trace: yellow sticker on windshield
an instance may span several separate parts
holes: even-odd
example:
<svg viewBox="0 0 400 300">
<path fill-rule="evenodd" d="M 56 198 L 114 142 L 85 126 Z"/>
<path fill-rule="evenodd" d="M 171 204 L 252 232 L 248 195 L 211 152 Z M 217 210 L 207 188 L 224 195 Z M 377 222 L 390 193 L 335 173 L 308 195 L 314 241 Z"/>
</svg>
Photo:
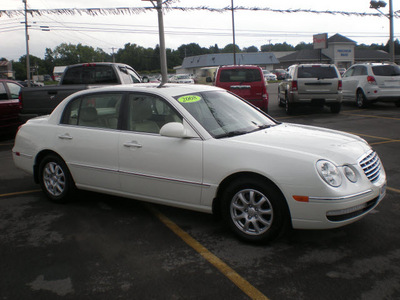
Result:
<svg viewBox="0 0 400 300">
<path fill-rule="evenodd" d="M 192 95 L 185 95 L 187 96 L 183 96 L 178 99 L 179 102 L 184 103 L 191 103 L 200 101 L 202 98 L 200 96 Z"/>
</svg>

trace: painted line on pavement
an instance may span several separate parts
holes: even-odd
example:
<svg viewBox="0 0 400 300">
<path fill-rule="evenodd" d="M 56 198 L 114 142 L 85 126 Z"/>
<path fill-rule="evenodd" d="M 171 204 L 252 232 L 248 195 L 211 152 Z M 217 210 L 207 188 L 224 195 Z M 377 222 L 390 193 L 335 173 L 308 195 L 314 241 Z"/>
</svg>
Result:
<svg viewBox="0 0 400 300">
<path fill-rule="evenodd" d="M 387 190 L 389 190 L 393 192 L 400 193 L 400 190 L 398 189 L 393 188 L 389 187 L 387 187 Z"/>
<path fill-rule="evenodd" d="M 252 299 L 262 299 L 266 300 L 270 299 L 263 294 L 235 271 L 219 258 L 213 254 L 206 248 L 176 224 L 152 206 L 150 205 L 146 205 L 149 210 L 165 225 L 178 236 L 187 244 L 191 247 L 197 252 L 205 259 L 215 267 L 225 276 L 230 280 L 248 296 Z"/>
<path fill-rule="evenodd" d="M 0 198 L 4 197 L 20 195 L 35 193 L 40 192 L 42 191 L 39 189 L 35 190 L 31 190 L 19 192 L 8 193 L 4 194 L 0 194 Z"/>
<path fill-rule="evenodd" d="M 341 112 L 341 114 L 355 116 L 363 117 L 376 118 L 383 119 L 396 120 L 400 121 L 400 118 L 390 117 L 379 116 L 369 115 L 359 114 L 355 113 Z"/>
</svg>

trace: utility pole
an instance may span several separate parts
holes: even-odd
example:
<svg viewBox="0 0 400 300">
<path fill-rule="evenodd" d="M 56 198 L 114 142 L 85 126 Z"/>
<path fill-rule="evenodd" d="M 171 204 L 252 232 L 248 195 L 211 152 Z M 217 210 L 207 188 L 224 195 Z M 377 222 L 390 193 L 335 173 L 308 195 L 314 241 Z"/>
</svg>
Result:
<svg viewBox="0 0 400 300">
<path fill-rule="evenodd" d="M 393 17 L 394 19 L 393 12 L 393 7 L 392 0 L 389 0 L 389 15 L 385 14 L 378 9 L 386 6 L 386 2 L 380 0 L 378 1 L 373 0 L 371 1 L 370 2 L 370 8 L 376 9 L 376 10 L 384 16 L 388 18 L 390 22 L 390 35 L 389 46 L 390 60 L 391 62 L 395 62 L 395 58 L 394 37 L 394 32 Z"/>
<path fill-rule="evenodd" d="M 233 40 L 233 61 L 235 66 L 236 64 L 236 53 L 235 44 L 236 46 L 235 39 L 235 33 L 234 16 L 234 11 L 233 0 L 231 0 L 232 19 L 232 24 Z"/>
<path fill-rule="evenodd" d="M 395 56 L 394 39 L 394 31 L 393 18 L 394 20 L 393 11 L 393 5 L 392 0 L 389 0 L 389 11 L 390 29 L 390 50 L 391 62 L 395 62 Z"/>
<path fill-rule="evenodd" d="M 168 82 L 167 64 L 166 53 L 165 41 L 164 30 L 163 15 L 162 4 L 162 0 L 157 0 L 157 5 L 154 4 L 153 0 L 141 0 L 144 1 L 150 1 L 157 10 L 158 14 L 159 35 L 160 47 L 160 63 L 162 79 L 161 82 L 160 87 L 164 85 L 164 84 Z"/>
<path fill-rule="evenodd" d="M 29 37 L 28 30 L 27 11 L 27 0 L 22 0 L 22 1 L 24 4 L 25 10 L 24 8 L 25 14 L 25 29 L 26 47 L 26 59 L 27 77 L 27 84 L 29 88 L 31 85 L 30 63 L 30 60 L 29 55 L 30 57 L 29 50 Z"/>
</svg>

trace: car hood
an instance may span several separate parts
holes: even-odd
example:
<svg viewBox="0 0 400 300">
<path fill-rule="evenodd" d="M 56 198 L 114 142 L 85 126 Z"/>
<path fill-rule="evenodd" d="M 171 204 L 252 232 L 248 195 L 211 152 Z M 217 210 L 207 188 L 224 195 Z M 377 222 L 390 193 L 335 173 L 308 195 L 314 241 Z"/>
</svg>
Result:
<svg viewBox="0 0 400 300">
<path fill-rule="evenodd" d="M 231 141 L 235 143 L 248 143 L 262 147 L 274 148 L 282 154 L 285 152 L 296 152 L 306 156 L 314 156 L 318 159 L 327 159 L 339 165 L 346 164 L 354 164 L 364 154 L 371 149 L 365 140 L 355 135 L 333 130 L 317 127 L 284 123 L 279 125 L 273 126 L 267 129 L 235 137 Z"/>
</svg>

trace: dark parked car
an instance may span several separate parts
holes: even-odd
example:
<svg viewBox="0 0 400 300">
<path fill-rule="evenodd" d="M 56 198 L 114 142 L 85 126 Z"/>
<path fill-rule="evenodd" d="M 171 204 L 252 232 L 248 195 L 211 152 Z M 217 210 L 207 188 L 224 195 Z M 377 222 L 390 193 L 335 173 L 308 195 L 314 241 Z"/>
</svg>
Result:
<svg viewBox="0 0 400 300">
<path fill-rule="evenodd" d="M 11 129 L 16 128 L 20 125 L 19 114 L 21 107 L 19 99 L 19 93 L 22 87 L 23 86 L 14 81 L 5 79 L 0 79 L 0 133 L 9 133 Z"/>
<path fill-rule="evenodd" d="M 287 72 L 283 69 L 275 69 L 270 72 L 276 75 L 278 80 L 284 80 L 286 77 Z"/>
</svg>

